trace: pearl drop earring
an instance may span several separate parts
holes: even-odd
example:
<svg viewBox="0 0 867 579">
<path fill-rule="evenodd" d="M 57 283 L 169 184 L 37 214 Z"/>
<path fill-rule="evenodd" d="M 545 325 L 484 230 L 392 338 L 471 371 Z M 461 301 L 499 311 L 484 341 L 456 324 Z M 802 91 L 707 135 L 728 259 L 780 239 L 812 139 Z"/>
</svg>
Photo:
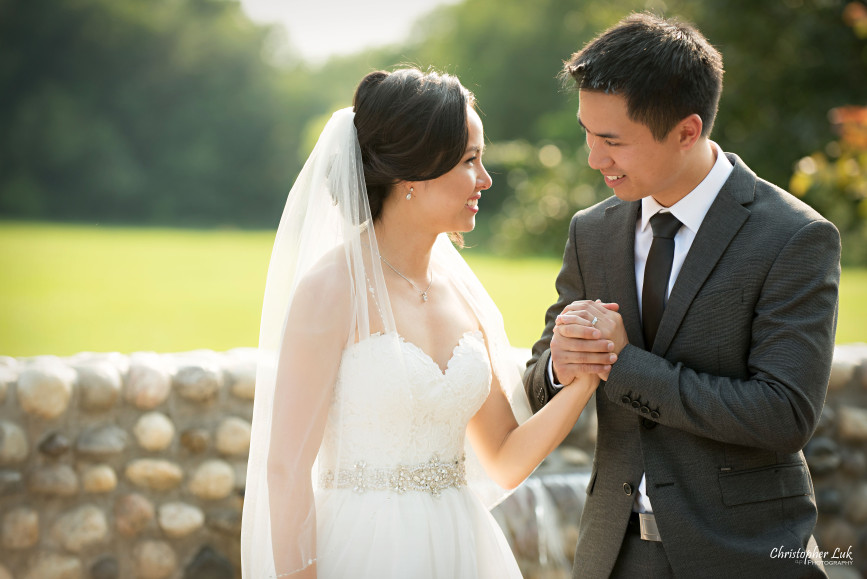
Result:
<svg viewBox="0 0 867 579">
<path fill-rule="evenodd" d="M 415 188 L 411 187 L 405 198 L 407 199 L 405 200 L 411 200 L 414 189 Z"/>
</svg>

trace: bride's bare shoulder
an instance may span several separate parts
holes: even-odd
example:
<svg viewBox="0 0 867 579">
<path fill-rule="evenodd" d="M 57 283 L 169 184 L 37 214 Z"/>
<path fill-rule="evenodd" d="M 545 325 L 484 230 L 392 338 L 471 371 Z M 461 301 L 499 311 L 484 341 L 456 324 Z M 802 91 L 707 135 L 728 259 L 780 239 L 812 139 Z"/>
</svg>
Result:
<svg viewBox="0 0 867 579">
<path fill-rule="evenodd" d="M 293 300 L 293 309 L 299 310 L 307 315 L 317 316 L 320 320 L 331 319 L 348 319 L 351 309 L 351 280 L 347 261 L 342 247 L 337 247 L 324 255 L 307 273 L 299 282 Z"/>
</svg>

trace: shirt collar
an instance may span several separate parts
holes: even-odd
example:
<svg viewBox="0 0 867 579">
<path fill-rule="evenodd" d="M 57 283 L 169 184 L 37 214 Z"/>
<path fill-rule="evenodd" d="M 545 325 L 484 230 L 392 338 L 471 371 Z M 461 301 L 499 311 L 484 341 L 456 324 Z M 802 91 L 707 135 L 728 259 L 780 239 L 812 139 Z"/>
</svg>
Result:
<svg viewBox="0 0 867 579">
<path fill-rule="evenodd" d="M 670 211 L 676 218 L 694 233 L 696 233 L 719 192 L 734 168 L 718 144 L 711 142 L 716 152 L 716 160 L 711 170 L 698 186 L 672 206 L 667 208 L 661 205 L 651 196 L 642 198 L 640 225 L 640 230 L 644 231 L 648 226 L 651 217 L 662 210 Z"/>
</svg>

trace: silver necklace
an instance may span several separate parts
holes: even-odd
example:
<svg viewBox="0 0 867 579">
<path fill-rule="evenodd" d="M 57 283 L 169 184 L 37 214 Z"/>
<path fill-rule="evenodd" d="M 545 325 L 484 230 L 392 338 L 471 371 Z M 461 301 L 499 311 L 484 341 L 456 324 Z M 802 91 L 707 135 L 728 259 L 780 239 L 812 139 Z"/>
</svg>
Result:
<svg viewBox="0 0 867 579">
<path fill-rule="evenodd" d="M 430 282 L 425 290 L 421 290 L 413 281 L 408 278 L 392 265 L 384 256 L 380 255 L 380 259 L 397 274 L 405 280 L 418 292 L 419 292 L 424 302 L 428 302 L 428 297 L 427 293 L 430 289 L 433 283 L 433 279 L 432 270 L 430 273 Z"/>
</svg>

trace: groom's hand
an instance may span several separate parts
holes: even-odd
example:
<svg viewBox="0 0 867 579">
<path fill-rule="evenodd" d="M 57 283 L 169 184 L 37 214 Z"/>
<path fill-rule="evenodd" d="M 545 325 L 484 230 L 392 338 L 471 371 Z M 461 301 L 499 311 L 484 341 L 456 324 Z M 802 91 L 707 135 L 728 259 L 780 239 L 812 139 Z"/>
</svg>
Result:
<svg viewBox="0 0 867 579">
<path fill-rule="evenodd" d="M 567 385 L 578 373 L 595 373 L 603 380 L 607 380 L 611 365 L 628 342 L 628 338 L 616 303 L 603 303 L 599 301 L 582 300 L 573 303 L 566 307 L 556 320 L 551 346 L 552 366 L 557 380 Z M 560 379 L 561 370 L 567 379 Z"/>
<path fill-rule="evenodd" d="M 563 322 L 575 320 L 572 316 L 576 316 L 580 319 L 579 324 L 588 321 L 592 324 L 593 317 L 597 318 L 596 328 L 602 331 L 603 338 L 610 340 L 614 343 L 613 352 L 618 355 L 629 342 L 625 326 L 619 313 L 619 305 L 615 303 L 604 303 L 599 300 L 593 302 L 585 300 L 574 302 L 566 307 L 558 318 L 563 318 Z"/>
<path fill-rule="evenodd" d="M 606 377 L 617 357 L 614 351 L 616 345 L 606 334 L 615 325 L 606 314 L 613 314 L 619 318 L 617 304 L 606 304 L 586 300 L 572 303 L 557 317 L 550 346 L 552 367 L 556 381 L 565 385 L 570 384 L 579 374 L 595 374 Z M 592 325 L 593 317 L 597 318 L 596 327 Z"/>
</svg>

